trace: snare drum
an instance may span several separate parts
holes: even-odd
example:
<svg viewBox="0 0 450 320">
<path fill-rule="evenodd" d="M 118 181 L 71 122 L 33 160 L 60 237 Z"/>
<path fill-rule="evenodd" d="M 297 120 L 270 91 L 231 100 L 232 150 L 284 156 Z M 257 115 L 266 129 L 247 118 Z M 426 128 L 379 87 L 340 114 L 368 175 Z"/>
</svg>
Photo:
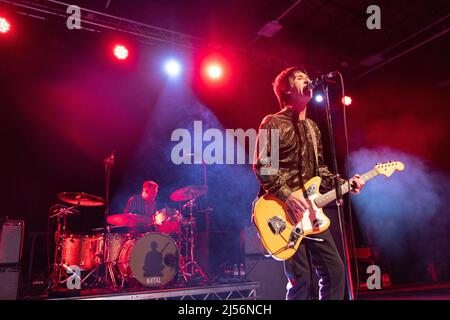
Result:
<svg viewBox="0 0 450 320">
<path fill-rule="evenodd" d="M 134 278 L 144 286 L 155 287 L 163 286 L 170 282 L 177 274 L 179 265 L 179 256 L 178 249 L 173 239 L 164 234 L 158 233 L 148 233 L 140 237 L 126 241 L 119 256 L 118 267 L 123 278 Z"/>
<path fill-rule="evenodd" d="M 153 221 L 155 228 L 157 232 L 166 233 L 170 234 L 171 233 L 176 233 L 181 231 L 181 225 L 182 217 L 181 213 L 177 210 L 173 208 L 166 208 L 156 212 L 153 216 Z"/>
</svg>

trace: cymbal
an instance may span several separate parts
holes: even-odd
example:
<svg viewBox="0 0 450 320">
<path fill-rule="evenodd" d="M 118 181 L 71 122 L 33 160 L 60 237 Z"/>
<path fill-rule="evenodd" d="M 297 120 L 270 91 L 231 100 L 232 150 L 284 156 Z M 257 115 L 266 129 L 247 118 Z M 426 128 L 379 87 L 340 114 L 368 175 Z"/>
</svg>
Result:
<svg viewBox="0 0 450 320">
<path fill-rule="evenodd" d="M 117 214 L 111 215 L 107 217 L 107 221 L 110 225 L 111 224 L 116 226 L 129 227 L 150 226 L 153 222 L 151 217 L 130 213 L 120 213 L 122 214 Z"/>
<path fill-rule="evenodd" d="M 70 204 L 82 206 L 100 206 L 104 205 L 105 202 L 103 198 L 90 194 L 89 194 L 82 192 L 62 192 L 57 195 L 57 196 L 60 200 Z"/>
<path fill-rule="evenodd" d="M 91 231 L 102 231 L 106 229 L 102 227 L 97 228 L 91 229 Z M 109 226 L 110 229 L 114 229 L 119 228 L 122 226 Z"/>
<path fill-rule="evenodd" d="M 170 196 L 170 198 L 174 201 L 188 201 L 198 197 L 205 194 L 207 190 L 206 186 L 201 186 L 189 185 L 191 186 L 184 187 L 177 190 L 173 192 Z"/>
</svg>

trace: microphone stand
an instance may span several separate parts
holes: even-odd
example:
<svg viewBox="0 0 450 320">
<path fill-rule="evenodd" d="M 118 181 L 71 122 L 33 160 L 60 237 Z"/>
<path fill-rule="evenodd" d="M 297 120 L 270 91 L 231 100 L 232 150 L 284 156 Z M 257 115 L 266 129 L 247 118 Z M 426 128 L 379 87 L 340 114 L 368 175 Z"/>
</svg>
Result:
<svg viewBox="0 0 450 320">
<path fill-rule="evenodd" d="M 112 156 L 109 157 L 104 160 L 105 170 L 105 198 L 104 221 L 103 228 L 104 226 L 102 253 L 102 259 L 100 273 L 100 287 L 104 287 L 106 285 L 108 274 L 108 268 L 107 259 L 108 255 L 107 250 L 108 246 L 107 243 L 110 238 L 110 229 L 107 225 L 107 218 L 109 213 L 110 197 L 110 183 L 111 169 L 114 164 L 114 151 Z M 113 283 L 115 284 L 115 280 L 112 276 Z"/>
<path fill-rule="evenodd" d="M 210 223 L 210 219 L 209 214 L 212 210 L 213 209 L 209 207 L 208 200 L 208 189 L 207 176 L 206 163 L 204 159 L 202 157 L 201 161 L 203 168 L 203 186 L 206 191 L 204 195 L 205 199 L 205 205 L 204 203 L 206 209 L 204 209 L 205 215 L 205 230 L 209 236 Z M 196 156 L 193 154 L 188 154 L 194 156 Z M 195 157 L 194 159 L 194 164 L 195 162 Z"/>
<path fill-rule="evenodd" d="M 209 233 L 210 223 L 209 216 L 210 210 L 208 202 L 208 194 L 207 177 L 206 166 L 206 162 L 202 159 L 203 170 L 204 180 L 204 187 L 206 191 L 204 197 L 205 195 L 205 204 L 206 208 L 205 213 L 205 228 L 208 235 L 209 237 Z"/>
<path fill-rule="evenodd" d="M 333 164 L 333 169 L 335 174 L 334 179 L 335 188 L 336 192 L 336 200 L 340 229 L 342 246 L 343 250 L 344 258 L 344 263 L 346 282 L 348 293 L 348 300 L 354 300 L 354 293 L 352 281 L 351 276 L 350 261 L 349 252 L 344 222 L 343 209 L 343 198 L 341 186 L 339 183 L 339 178 L 336 152 L 335 147 L 332 123 L 331 113 L 328 89 L 327 79 L 327 75 L 321 77 L 322 86 L 325 98 L 326 106 L 326 114 L 328 130 L 330 140 L 331 152 Z"/>
</svg>

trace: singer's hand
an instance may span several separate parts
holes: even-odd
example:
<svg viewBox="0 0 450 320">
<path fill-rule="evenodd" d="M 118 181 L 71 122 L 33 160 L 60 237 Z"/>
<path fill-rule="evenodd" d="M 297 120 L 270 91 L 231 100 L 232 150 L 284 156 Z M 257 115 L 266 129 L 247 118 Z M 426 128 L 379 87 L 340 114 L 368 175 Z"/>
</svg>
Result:
<svg viewBox="0 0 450 320">
<path fill-rule="evenodd" d="M 286 203 L 292 211 L 296 216 L 297 218 L 306 211 L 309 207 L 308 203 L 307 202 L 304 198 L 298 198 L 293 195 L 295 194 L 292 194 L 287 198 Z"/>
</svg>

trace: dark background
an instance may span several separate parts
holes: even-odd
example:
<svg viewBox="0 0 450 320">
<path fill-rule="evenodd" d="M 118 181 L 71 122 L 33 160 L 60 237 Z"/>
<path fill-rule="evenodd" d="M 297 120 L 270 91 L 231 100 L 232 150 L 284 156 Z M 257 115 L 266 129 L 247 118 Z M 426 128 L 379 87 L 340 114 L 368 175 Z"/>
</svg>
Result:
<svg viewBox="0 0 450 320">
<path fill-rule="evenodd" d="M 163 43 L 143 44 L 121 33 L 68 30 L 63 22 L 51 19 L 44 21 L 17 14 L 16 8 L 0 3 L 0 13 L 5 14 L 13 24 L 13 31 L 0 37 L 0 135 L 2 152 L 0 167 L 2 171 L 0 215 L 26 221 L 25 260 L 29 249 L 29 232 L 47 231 L 48 208 L 58 202 L 56 195 L 63 191 L 81 191 L 105 197 L 104 159 L 113 149 L 118 153 L 111 179 L 111 213 L 121 212 L 129 196 L 139 192 L 143 180 L 152 179 L 160 184 L 159 202 L 175 208 L 180 204 L 170 201 L 169 195 L 178 188 L 203 182 L 202 165 L 175 165 L 170 161 L 171 133 L 176 128 L 192 128 L 193 120 L 203 120 L 203 128 L 236 129 L 257 129 L 263 117 L 279 110 L 270 84 L 281 69 L 293 65 L 304 67 L 312 76 L 339 69 L 345 76 L 347 92 L 355 101 L 348 110 L 349 144 L 351 155 L 362 160 L 351 160 L 351 174 L 371 170 L 375 162 L 383 160 L 403 160 L 408 170 L 395 176 L 396 182 L 386 189 L 367 189 L 366 198 L 357 198 L 353 210 L 357 245 L 377 246 L 385 253 L 382 262 L 390 266 L 394 282 L 405 283 L 449 279 L 449 201 L 445 194 L 449 179 L 448 143 L 450 42 L 448 34 L 444 34 L 365 75 L 361 61 L 396 44 L 448 14 L 448 1 L 377 1 L 382 13 L 382 30 L 367 30 L 366 25 L 368 1 L 303 1 L 279 21 L 284 28 L 272 38 L 257 37 L 256 32 L 268 21 L 275 19 L 295 1 L 134 1 L 130 3 L 113 1 L 73 1 L 81 6 L 199 37 L 214 46 L 186 49 Z M 208 165 L 207 169 L 209 186 L 208 199 L 201 198 L 201 207 L 211 206 L 211 230 L 236 233 L 250 224 L 251 204 L 259 188 L 249 165 Z M 227 76 L 222 84 L 212 86 L 204 83 L 199 75 L 201 60 L 211 52 L 218 52 L 228 61 Z M 87 232 L 103 224 L 103 208 L 81 208 L 81 214 L 70 218 L 69 224 L 72 232 Z M 337 152 L 341 173 L 345 172 L 342 114 L 338 103 L 339 87 L 333 86 L 330 93 L 333 101 Z M 321 127 L 326 160 L 330 160 L 324 106 L 311 101 L 308 114 Z M 182 76 L 176 81 L 168 81 L 161 70 L 162 61 L 168 56 L 178 56 L 184 63 Z M 124 40 L 130 48 L 130 59 L 120 64 L 110 54 L 112 44 Z M 214 244 L 214 249 L 226 258 L 230 248 Z M 45 251 L 41 245 L 40 267 L 45 269 Z M 371 221 L 381 211 L 394 213 Z M 393 227 L 386 239 L 386 225 Z M 405 190 L 409 193 L 392 191 L 394 187 Z M 415 198 L 420 205 L 407 205 Z"/>
</svg>

